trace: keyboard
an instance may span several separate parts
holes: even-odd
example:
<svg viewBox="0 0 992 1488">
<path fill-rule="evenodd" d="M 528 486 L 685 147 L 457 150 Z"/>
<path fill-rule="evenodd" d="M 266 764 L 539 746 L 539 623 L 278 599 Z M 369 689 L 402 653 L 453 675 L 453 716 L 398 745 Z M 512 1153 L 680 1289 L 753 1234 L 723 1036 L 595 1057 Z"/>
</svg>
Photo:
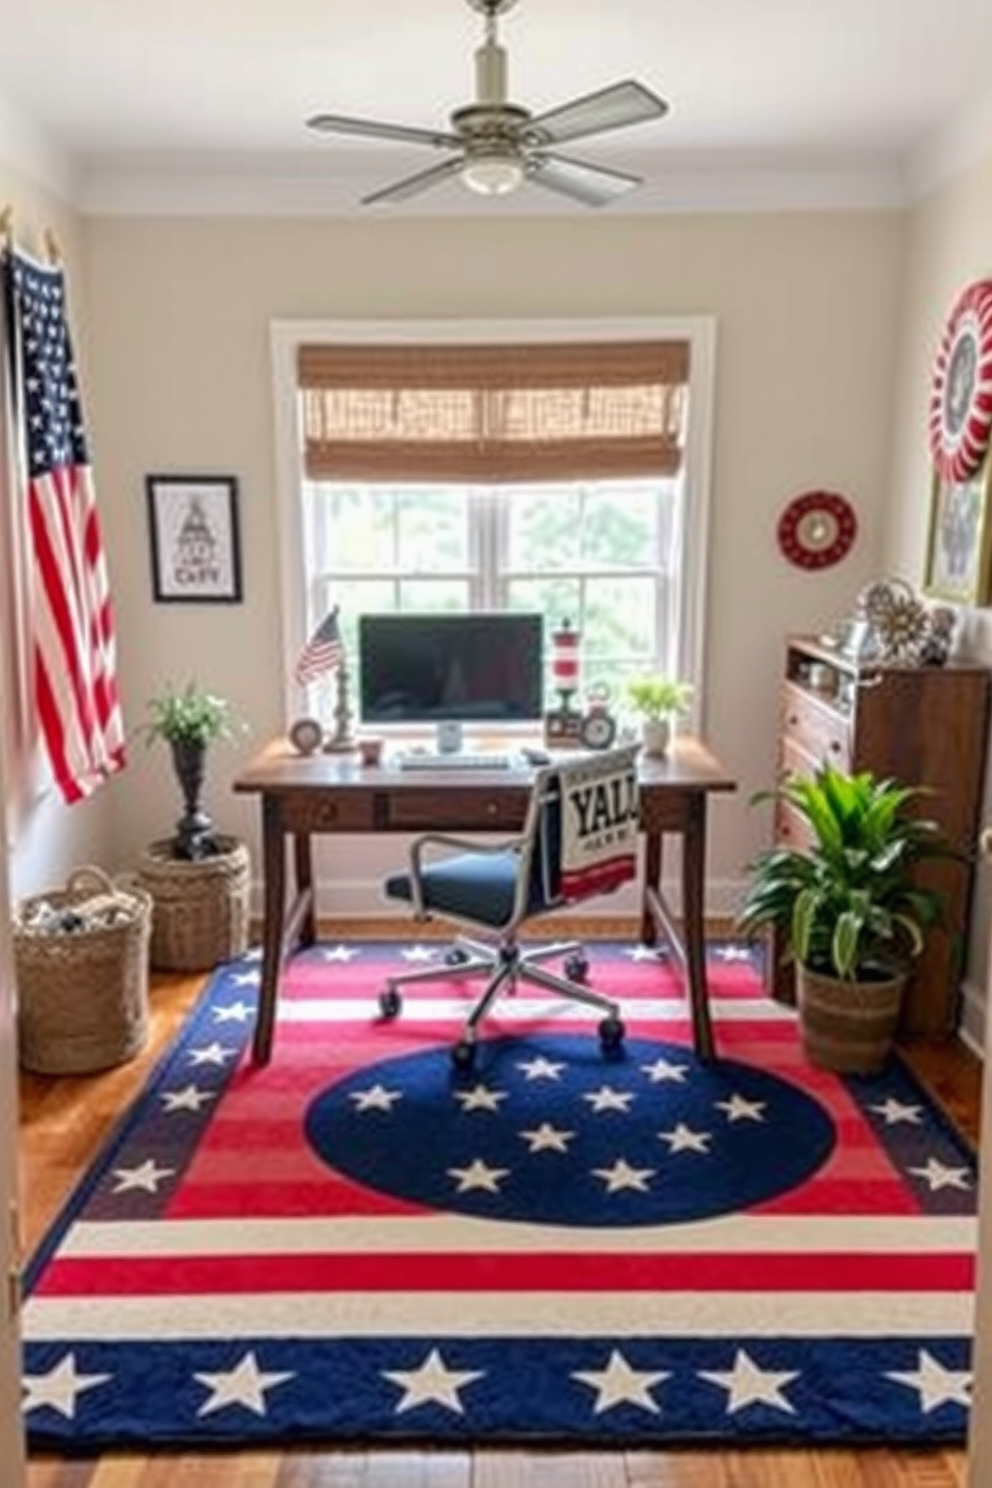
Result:
<svg viewBox="0 0 992 1488">
<path fill-rule="evenodd" d="M 446 771 L 477 770 L 496 770 L 510 768 L 514 761 L 510 753 L 476 752 L 450 752 L 418 751 L 394 755 L 394 761 L 401 770 Z"/>
</svg>

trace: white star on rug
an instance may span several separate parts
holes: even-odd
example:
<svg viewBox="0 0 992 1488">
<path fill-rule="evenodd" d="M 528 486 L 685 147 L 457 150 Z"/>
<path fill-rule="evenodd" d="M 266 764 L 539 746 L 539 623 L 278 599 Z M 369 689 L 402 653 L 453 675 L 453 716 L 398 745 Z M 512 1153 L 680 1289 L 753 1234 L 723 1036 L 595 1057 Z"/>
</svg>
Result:
<svg viewBox="0 0 992 1488">
<path fill-rule="evenodd" d="M 662 956 L 663 952 L 657 947 L 639 945 L 633 948 L 626 949 L 625 954 L 634 962 L 648 961 L 657 962 Z"/>
<path fill-rule="evenodd" d="M 926 1350 L 920 1349 L 917 1371 L 899 1371 L 887 1372 L 885 1377 L 919 1392 L 921 1410 L 925 1415 L 946 1403 L 955 1403 L 969 1409 L 971 1403 L 970 1391 L 973 1378 L 972 1372 L 948 1370 Z"/>
<path fill-rule="evenodd" d="M 606 1185 L 606 1191 L 609 1195 L 629 1188 L 643 1193 L 648 1191 L 648 1180 L 656 1173 L 655 1169 L 635 1169 L 622 1158 L 617 1160 L 611 1168 L 593 1169 L 593 1175 L 603 1179 Z"/>
<path fill-rule="evenodd" d="M 155 1195 L 158 1191 L 158 1185 L 164 1178 L 174 1175 L 176 1170 L 169 1168 L 158 1168 L 153 1159 L 149 1158 L 137 1167 L 114 1169 L 114 1175 L 117 1181 L 112 1192 L 116 1194 L 139 1189 Z"/>
<path fill-rule="evenodd" d="M 333 947 L 323 948 L 321 955 L 326 962 L 349 963 L 352 959 L 360 954 L 358 949 L 340 944 Z"/>
<path fill-rule="evenodd" d="M 782 1388 L 798 1377 L 798 1372 L 779 1372 L 762 1370 L 743 1349 L 736 1352 L 733 1369 L 729 1371 L 699 1371 L 699 1377 L 720 1386 L 728 1391 L 727 1413 L 732 1414 L 753 1404 L 761 1404 L 795 1414 L 795 1408 L 782 1393 Z"/>
<path fill-rule="evenodd" d="M 712 1133 L 692 1131 L 686 1124 L 680 1122 L 670 1131 L 658 1133 L 659 1139 L 668 1143 L 670 1153 L 689 1151 L 705 1154 L 709 1152 L 708 1144 L 712 1139 Z"/>
<path fill-rule="evenodd" d="M 919 1125 L 922 1114 L 922 1107 L 918 1105 L 911 1105 L 905 1104 L 893 1097 L 889 1097 L 884 1102 L 870 1106 L 870 1110 L 880 1115 L 888 1126 L 903 1122 Z"/>
<path fill-rule="evenodd" d="M 499 1182 L 508 1175 L 510 1170 L 488 1167 L 483 1160 L 477 1158 L 466 1168 L 452 1168 L 447 1170 L 448 1175 L 458 1180 L 457 1192 L 463 1193 L 481 1189 L 495 1194 L 499 1194 Z"/>
<path fill-rule="evenodd" d="M 25 1392 L 21 1409 L 26 1412 L 46 1406 L 50 1407 L 69 1419 L 74 1419 L 77 1396 L 110 1380 L 112 1376 L 108 1374 L 85 1375 L 77 1372 L 74 1354 L 70 1353 L 62 1358 L 47 1374 L 24 1375 L 22 1381 Z"/>
<path fill-rule="evenodd" d="M 734 1093 L 725 1101 L 716 1101 L 715 1106 L 725 1112 L 729 1121 L 734 1122 L 744 1119 L 763 1122 L 765 1118 L 763 1114 L 767 1102 L 749 1101 L 738 1093 Z"/>
<path fill-rule="evenodd" d="M 404 960 L 411 962 L 429 962 L 434 959 L 436 953 L 435 949 L 418 944 L 401 950 L 401 955 Z"/>
<path fill-rule="evenodd" d="M 543 1122 L 538 1128 L 520 1132 L 521 1139 L 527 1141 L 531 1154 L 546 1150 L 567 1153 L 567 1142 L 574 1138 L 575 1133 L 571 1131 L 564 1131 L 556 1128 L 547 1122 Z"/>
<path fill-rule="evenodd" d="M 218 1007 L 213 1010 L 214 1020 L 219 1023 L 228 1022 L 245 1023 L 251 1015 L 252 1011 L 248 1004 L 240 1001 L 233 1004 Z"/>
<path fill-rule="evenodd" d="M 726 963 L 750 963 L 752 956 L 751 949 L 745 946 L 731 944 L 714 948 L 713 953 L 716 959 Z"/>
<path fill-rule="evenodd" d="M 572 1378 L 596 1390 L 597 1398 L 593 1406 L 594 1415 L 620 1404 L 632 1404 L 656 1414 L 661 1410 L 650 1394 L 652 1387 L 671 1378 L 670 1372 L 650 1372 L 633 1370 L 620 1351 L 613 1349 L 605 1369 L 573 1372 Z"/>
<path fill-rule="evenodd" d="M 381 1110 L 390 1112 L 394 1103 L 402 1098 L 402 1091 L 389 1091 L 382 1084 L 377 1084 L 364 1090 L 351 1092 L 349 1098 L 355 1103 L 356 1113 L 371 1110 Z"/>
<path fill-rule="evenodd" d="M 628 1113 L 630 1103 L 634 1098 L 634 1092 L 623 1092 L 607 1086 L 601 1086 L 597 1091 L 585 1093 L 582 1098 L 590 1104 L 594 1113 L 600 1113 L 604 1111 L 616 1111 Z"/>
<path fill-rule="evenodd" d="M 412 1370 L 382 1371 L 383 1377 L 402 1388 L 404 1393 L 396 1408 L 396 1412 L 400 1413 L 422 1404 L 436 1403 L 460 1414 L 465 1413 L 460 1398 L 460 1391 L 476 1380 L 484 1377 L 485 1371 L 458 1371 L 447 1368 L 439 1351 L 432 1348 L 420 1368 Z"/>
<path fill-rule="evenodd" d="M 646 1074 L 652 1083 L 669 1082 L 684 1083 L 688 1065 L 680 1064 L 674 1064 L 660 1056 L 653 1064 L 641 1066 L 642 1072 Z"/>
<path fill-rule="evenodd" d="M 544 1078 L 555 1080 L 560 1079 L 560 1073 L 565 1067 L 564 1062 L 552 1062 L 541 1056 L 526 1061 L 518 1062 L 517 1068 L 522 1071 L 528 1081 Z"/>
<path fill-rule="evenodd" d="M 233 1369 L 226 1371 L 195 1373 L 194 1378 L 212 1392 L 209 1397 L 200 1407 L 197 1414 L 201 1417 L 233 1405 L 241 1405 L 263 1417 L 267 1410 L 265 1392 L 295 1377 L 294 1372 L 267 1372 L 260 1370 L 254 1351 L 248 1351 Z"/>
<path fill-rule="evenodd" d="M 493 1112 L 498 1112 L 499 1102 L 507 1098 L 507 1092 L 492 1090 L 482 1084 L 478 1084 L 470 1090 L 453 1092 L 455 1100 L 461 1103 L 462 1112 L 481 1110 Z"/>
<path fill-rule="evenodd" d="M 235 1056 L 237 1051 L 231 1048 L 226 1047 L 215 1041 L 211 1045 L 191 1050 L 189 1054 L 190 1063 L 195 1066 L 204 1065 L 224 1066 L 226 1060 Z"/>
<path fill-rule="evenodd" d="M 929 1186 L 931 1192 L 936 1192 L 945 1188 L 952 1188 L 964 1191 L 970 1190 L 971 1182 L 967 1167 L 948 1167 L 934 1157 L 930 1157 L 925 1166 L 909 1168 L 909 1172 L 922 1178 Z"/>
<path fill-rule="evenodd" d="M 214 1093 L 206 1090 L 201 1089 L 194 1084 L 190 1084 L 180 1091 L 171 1091 L 163 1092 L 161 1096 L 164 1112 L 186 1111 L 199 1112 L 202 1105 L 214 1098 Z"/>
<path fill-rule="evenodd" d="M 261 973 L 258 969 L 245 972 L 236 973 L 231 976 L 231 981 L 234 986 L 258 986 L 261 982 Z"/>
</svg>

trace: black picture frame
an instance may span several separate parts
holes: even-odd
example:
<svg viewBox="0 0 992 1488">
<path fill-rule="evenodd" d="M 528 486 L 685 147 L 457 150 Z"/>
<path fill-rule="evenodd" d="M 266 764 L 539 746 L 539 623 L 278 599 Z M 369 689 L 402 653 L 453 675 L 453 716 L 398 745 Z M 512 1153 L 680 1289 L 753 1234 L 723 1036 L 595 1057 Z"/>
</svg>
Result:
<svg viewBox="0 0 992 1488">
<path fill-rule="evenodd" d="M 159 603 L 240 603 L 243 597 L 237 478 L 232 476 L 169 474 L 147 474 L 145 481 L 148 516 L 153 599 Z"/>
</svg>

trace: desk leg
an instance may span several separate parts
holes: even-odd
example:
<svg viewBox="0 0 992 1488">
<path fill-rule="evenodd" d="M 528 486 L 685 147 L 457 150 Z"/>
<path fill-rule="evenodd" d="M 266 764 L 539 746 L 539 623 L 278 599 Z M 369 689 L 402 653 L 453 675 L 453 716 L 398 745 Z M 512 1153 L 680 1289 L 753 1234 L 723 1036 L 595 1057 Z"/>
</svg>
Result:
<svg viewBox="0 0 992 1488">
<path fill-rule="evenodd" d="M 683 914 L 683 934 L 695 1050 L 702 1060 L 713 1060 L 715 1049 L 709 1003 L 706 971 L 704 903 L 705 887 L 706 815 L 706 797 L 704 792 L 696 792 L 691 799 L 689 822 L 683 840 L 682 874 Z"/>
<path fill-rule="evenodd" d="M 308 902 L 308 907 L 301 921 L 299 935 L 299 944 L 304 947 L 312 946 L 316 938 L 316 918 L 314 898 L 312 890 L 313 881 L 311 839 L 309 833 L 299 833 L 294 836 L 294 864 L 297 900 L 305 898 Z"/>
<path fill-rule="evenodd" d="M 271 1057 L 283 948 L 286 882 L 284 837 L 279 803 L 274 797 L 263 795 L 263 851 L 264 897 L 262 977 L 253 1045 L 253 1062 L 260 1065 L 267 1064 Z"/>
<path fill-rule="evenodd" d="M 641 941 L 645 946 L 653 946 L 657 944 L 657 925 L 649 904 L 649 888 L 656 896 L 660 891 L 662 868 L 662 860 L 663 836 L 657 833 L 648 833 L 645 839 L 644 868 L 644 882 L 642 886 Z"/>
</svg>

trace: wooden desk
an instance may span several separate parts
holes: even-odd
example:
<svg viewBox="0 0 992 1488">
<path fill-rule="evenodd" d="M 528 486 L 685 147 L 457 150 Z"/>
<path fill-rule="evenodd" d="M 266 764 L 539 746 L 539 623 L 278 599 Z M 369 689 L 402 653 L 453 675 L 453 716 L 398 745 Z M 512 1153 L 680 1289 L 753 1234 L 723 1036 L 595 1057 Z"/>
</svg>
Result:
<svg viewBox="0 0 992 1488">
<path fill-rule="evenodd" d="M 271 745 L 234 779 L 234 790 L 260 796 L 263 834 L 264 910 L 262 981 L 253 1049 L 254 1062 L 264 1065 L 271 1058 L 280 971 L 295 945 L 311 945 L 317 935 L 310 838 L 315 834 L 414 833 L 427 830 L 466 832 L 517 832 L 523 824 L 532 781 L 530 770 L 403 772 L 391 766 L 362 767 L 355 756 L 298 756 L 284 740 Z M 647 839 L 641 917 L 641 939 L 650 946 L 662 932 L 675 952 L 688 984 L 695 1048 L 702 1059 L 713 1057 L 714 1047 L 706 984 L 704 908 L 707 804 L 709 793 L 734 790 L 737 784 L 699 741 L 682 737 L 665 760 L 639 758 L 641 829 Z M 682 921 L 678 922 L 661 891 L 662 850 L 666 833 L 682 838 Z M 295 883 L 292 901 L 287 910 L 286 838 L 292 838 Z"/>
</svg>

